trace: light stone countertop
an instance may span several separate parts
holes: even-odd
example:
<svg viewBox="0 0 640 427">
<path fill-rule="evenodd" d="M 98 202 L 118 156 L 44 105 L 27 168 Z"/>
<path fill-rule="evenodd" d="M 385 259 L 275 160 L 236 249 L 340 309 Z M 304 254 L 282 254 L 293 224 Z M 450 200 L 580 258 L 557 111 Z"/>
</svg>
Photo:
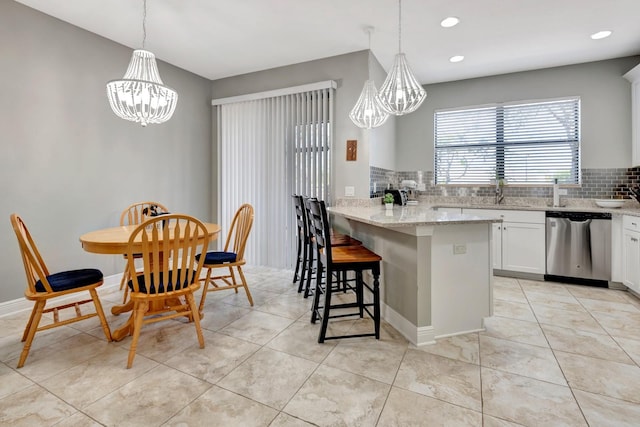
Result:
<svg viewBox="0 0 640 427">
<path fill-rule="evenodd" d="M 483 209 L 506 210 L 537 211 L 550 211 L 573 212 L 601 212 L 622 215 L 640 216 L 640 205 L 636 208 L 624 206 L 620 208 L 603 208 L 595 206 L 566 206 L 554 207 L 543 205 L 530 205 L 502 204 L 498 205 L 494 204 L 477 204 L 455 203 L 434 203 L 436 204 L 420 205 L 431 208 L 444 207 L 451 207 L 467 209 Z"/>
<path fill-rule="evenodd" d="M 630 199 L 625 199 L 623 206 L 619 208 L 604 208 L 598 207 L 593 199 L 584 199 L 562 198 L 560 207 L 552 207 L 549 200 L 544 198 L 530 197 L 526 198 L 510 197 L 505 198 L 504 202 L 498 205 L 494 204 L 493 197 L 456 197 L 434 196 L 422 196 L 418 198 L 419 203 L 417 207 L 425 209 L 434 209 L 440 207 L 447 207 L 473 209 L 513 210 L 530 211 L 598 212 L 603 212 L 615 215 L 627 215 L 640 217 L 640 203 Z M 338 198 L 336 207 L 340 208 L 351 207 L 383 209 L 381 198 L 360 199 Z M 395 206 L 395 209 L 400 209 L 400 206 Z"/>
<path fill-rule="evenodd" d="M 453 214 L 445 212 L 438 212 L 428 205 L 408 206 L 404 206 L 394 205 L 393 210 L 386 210 L 384 204 L 379 206 L 361 207 L 328 207 L 327 211 L 335 215 L 377 226 L 389 228 L 421 226 L 438 225 L 466 224 L 473 223 L 488 223 L 501 222 L 502 220 L 498 218 L 490 218 L 469 214 Z"/>
</svg>

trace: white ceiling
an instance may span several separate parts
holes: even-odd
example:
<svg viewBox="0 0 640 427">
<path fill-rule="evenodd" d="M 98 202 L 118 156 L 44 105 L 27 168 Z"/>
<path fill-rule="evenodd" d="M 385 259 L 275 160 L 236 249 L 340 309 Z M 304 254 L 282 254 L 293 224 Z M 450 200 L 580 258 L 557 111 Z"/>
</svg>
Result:
<svg viewBox="0 0 640 427">
<path fill-rule="evenodd" d="M 402 48 L 420 82 L 424 84 L 578 63 L 640 54 L 640 0 L 403 0 L 402 5 Z M 369 41 L 363 28 L 373 25 L 372 51 L 387 71 L 398 48 L 398 2 L 394 0 L 147 0 L 147 48 L 162 60 L 212 80 L 366 49 Z M 140 48 L 142 43 L 142 0 L 16 0 L 35 9 L 132 48 Z M 451 15 L 459 17 L 462 22 L 449 30 L 438 25 L 442 19 Z M 593 41 L 589 35 L 601 30 L 614 31 L 609 38 Z M 447 60 L 454 55 L 465 55 L 465 61 L 454 64 Z"/>
</svg>

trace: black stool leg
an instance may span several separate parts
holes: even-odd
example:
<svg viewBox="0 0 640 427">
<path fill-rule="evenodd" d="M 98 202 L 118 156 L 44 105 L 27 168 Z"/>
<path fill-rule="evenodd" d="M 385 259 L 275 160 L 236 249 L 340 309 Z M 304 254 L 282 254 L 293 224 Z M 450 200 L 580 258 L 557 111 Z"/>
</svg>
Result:
<svg viewBox="0 0 640 427">
<path fill-rule="evenodd" d="M 375 336 L 378 340 L 380 336 L 380 306 L 379 283 L 380 267 L 379 263 L 372 269 L 373 279 L 373 287 L 374 309 L 374 314 Z"/>
<path fill-rule="evenodd" d="M 316 269 L 316 283 L 313 302 L 312 309 L 311 323 L 315 323 L 318 318 L 319 305 L 320 299 L 321 290 L 322 266 L 318 261 Z"/>
<path fill-rule="evenodd" d="M 293 279 L 293 283 L 297 282 L 299 278 L 298 274 L 301 262 L 301 255 L 302 249 L 301 240 L 302 239 L 298 238 L 297 247 L 297 253 L 295 270 Z M 300 291 L 300 286 L 298 291 L 299 293 Z"/>
<path fill-rule="evenodd" d="M 324 290 L 325 294 L 325 301 L 323 309 L 322 322 L 320 332 L 319 331 L 318 343 L 323 343 L 325 340 L 327 327 L 330 314 L 331 301 L 332 287 L 332 273 L 328 268 L 325 277 L 325 286 Z M 317 296 L 315 300 L 320 300 Z"/>
<path fill-rule="evenodd" d="M 313 267 L 314 259 L 314 249 L 311 244 L 308 250 L 308 260 L 307 264 L 308 268 L 307 282 L 305 287 L 304 298 L 308 298 L 310 292 L 312 276 Z M 316 276 L 318 276 L 318 272 L 319 270 L 318 266 L 319 262 L 316 262 Z"/>
<path fill-rule="evenodd" d="M 360 318 L 363 318 L 364 314 L 364 291 L 363 278 L 362 271 L 355 271 L 356 281 L 356 295 Z"/>
<path fill-rule="evenodd" d="M 307 246 L 305 242 L 301 245 L 303 246 L 302 253 L 302 258 L 298 257 L 298 262 L 296 265 L 296 277 L 298 272 L 297 265 L 301 262 L 301 270 L 299 280 L 299 284 L 297 292 L 301 293 L 306 282 L 305 277 L 308 268 L 307 265 Z M 299 246 L 301 243 L 299 239 Z M 300 249 L 299 251 L 299 257 L 300 255 Z"/>
</svg>

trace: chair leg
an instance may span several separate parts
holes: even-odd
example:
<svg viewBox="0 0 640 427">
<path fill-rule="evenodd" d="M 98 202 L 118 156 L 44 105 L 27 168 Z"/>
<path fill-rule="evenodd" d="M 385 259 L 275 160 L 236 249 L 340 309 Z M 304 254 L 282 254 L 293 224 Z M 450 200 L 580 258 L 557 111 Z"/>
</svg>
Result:
<svg viewBox="0 0 640 427">
<path fill-rule="evenodd" d="M 23 340 L 25 343 L 18 362 L 17 368 L 22 368 L 26 361 L 28 355 L 36 332 L 40 321 L 42 316 L 43 310 L 47 302 L 43 300 L 41 301 L 36 301 L 35 305 L 29 320 L 27 327 L 23 336 Z"/>
<path fill-rule="evenodd" d="M 374 316 L 375 336 L 378 340 L 380 336 L 380 322 L 381 324 L 380 315 L 380 304 L 379 285 L 379 281 L 380 269 L 378 264 L 378 267 L 373 269 L 372 273 L 373 275 L 373 287 L 374 309 Z"/>
<path fill-rule="evenodd" d="M 332 272 L 327 269 L 325 277 L 325 286 L 324 290 L 325 294 L 325 301 L 323 309 L 322 322 L 321 327 L 318 338 L 318 343 L 322 343 L 325 341 L 326 331 L 328 326 L 328 322 L 330 313 L 331 298 L 332 290 Z"/>
<path fill-rule="evenodd" d="M 356 271 L 356 295 L 359 311 L 359 315 L 362 319 L 364 315 L 364 293 L 363 276 L 362 271 Z"/>
<path fill-rule="evenodd" d="M 197 312 L 197 308 L 193 294 L 190 293 L 185 295 L 186 300 L 190 308 L 192 314 L 193 322 L 195 326 L 199 344 L 201 349 L 205 347 L 205 344 L 200 322 L 200 317 Z"/>
<path fill-rule="evenodd" d="M 314 259 L 314 253 L 313 249 L 315 248 L 310 247 L 309 249 L 308 262 L 308 272 L 307 281 L 305 287 L 304 298 L 308 298 L 310 292 L 312 276 L 313 267 Z M 318 263 L 316 260 L 316 277 L 318 274 Z"/>
<path fill-rule="evenodd" d="M 232 283 L 234 286 L 238 284 L 237 283 L 235 275 L 232 267 L 228 267 L 229 273 L 229 275 L 232 281 Z M 234 289 L 235 293 L 238 293 L 238 290 L 236 286 Z"/>
<path fill-rule="evenodd" d="M 297 243 L 297 248 L 296 263 L 294 275 L 292 283 L 296 283 L 299 279 L 299 269 L 301 265 L 301 260 L 302 244 L 300 236 L 299 237 Z"/>
<path fill-rule="evenodd" d="M 296 265 L 296 271 L 295 275 L 297 276 L 297 271 L 298 263 L 302 262 L 301 263 L 301 270 L 299 279 L 299 283 L 297 293 L 301 293 L 303 289 L 306 282 L 305 278 L 307 273 L 308 268 L 307 263 L 307 243 L 303 243 L 302 258 L 300 258 L 300 249 L 298 255 L 298 259 Z M 301 244 L 299 240 L 299 245 Z"/>
<path fill-rule="evenodd" d="M 323 267 L 321 263 L 317 261 L 316 270 L 316 283 L 315 287 L 314 298 L 312 306 L 312 310 L 311 323 L 315 323 L 319 316 L 318 315 L 320 296 L 322 292 L 321 283 L 322 273 Z"/>
<path fill-rule="evenodd" d="M 136 351 L 139 338 L 145 314 L 148 310 L 148 301 L 144 301 L 140 302 L 134 302 L 134 309 L 132 313 L 133 319 L 133 329 L 132 340 L 128 356 L 127 368 L 130 369 L 132 366 Z"/>
<path fill-rule="evenodd" d="M 248 287 L 245 276 L 244 275 L 241 266 L 237 266 L 238 272 L 244 288 L 251 307 L 252 305 L 252 308 L 254 304 L 251 293 Z M 235 288 L 237 294 L 237 288 Z"/>
<path fill-rule="evenodd" d="M 90 289 L 90 293 L 95 306 L 96 312 L 99 318 L 104 333 L 106 337 L 108 342 L 111 342 L 112 340 L 110 329 L 104 313 L 103 308 L 100 301 L 98 297 L 97 291 L 94 289 Z"/>
<path fill-rule="evenodd" d="M 207 293 L 210 281 L 211 280 L 212 270 L 210 267 L 207 271 L 207 275 L 205 279 L 199 306 L 199 311 L 201 317 L 204 309 L 204 307 Z"/>
<path fill-rule="evenodd" d="M 32 324 L 37 312 L 38 305 L 39 304 L 35 303 L 31 312 L 30 317 L 26 326 L 24 330 L 23 335 L 20 342 L 24 342 L 26 340 Z"/>
</svg>

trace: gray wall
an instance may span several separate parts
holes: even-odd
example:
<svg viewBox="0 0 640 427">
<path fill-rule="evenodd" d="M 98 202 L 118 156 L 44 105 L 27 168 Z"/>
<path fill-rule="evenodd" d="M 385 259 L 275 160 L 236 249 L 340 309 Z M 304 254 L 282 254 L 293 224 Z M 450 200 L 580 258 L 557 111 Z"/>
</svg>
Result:
<svg viewBox="0 0 640 427">
<path fill-rule="evenodd" d="M 363 131 L 353 124 L 347 115 L 357 101 L 367 76 L 368 50 L 348 54 L 226 78 L 213 81 L 211 87 L 211 96 L 215 99 L 260 92 L 329 80 L 336 80 L 338 88 L 336 92 L 334 138 L 332 164 L 332 189 L 334 197 L 344 196 L 344 186 L 354 186 L 356 198 L 369 198 L 369 131 Z M 358 160 L 346 162 L 346 140 L 358 139 Z M 379 77 L 383 70 L 377 61 L 372 61 L 377 85 L 381 85 L 382 81 Z M 390 119 L 385 125 L 393 131 L 394 120 Z M 216 131 L 214 119 L 214 136 Z M 214 178 L 214 188 L 217 183 Z"/>
<path fill-rule="evenodd" d="M 11 1 L 0 1 L 0 129 L 2 152 L 0 159 L 0 258 L 0 302 L 16 299 L 24 295 L 25 277 L 17 243 L 9 222 L 9 215 L 14 212 L 22 216 L 34 237 L 51 271 L 87 267 L 100 268 L 106 276 L 121 272 L 124 265 L 122 257 L 90 254 L 83 251 L 77 238 L 85 232 L 118 224 L 120 211 L 131 203 L 143 200 L 156 200 L 166 204 L 171 211 L 188 213 L 205 220 L 211 219 L 210 159 L 211 153 L 210 103 L 210 81 L 159 61 L 159 71 L 165 83 L 179 91 L 176 113 L 168 123 L 144 127 L 115 117 L 109 106 L 105 90 L 106 82 L 123 76 L 131 56 L 131 49 L 108 40 Z"/>
<path fill-rule="evenodd" d="M 396 151 L 396 170 L 433 170 L 433 116 L 434 110 L 499 102 L 577 96 L 581 96 L 582 122 L 582 168 L 617 168 L 630 166 L 631 144 L 631 84 L 621 76 L 640 62 L 640 57 L 630 57 L 604 61 L 473 79 L 424 86 L 429 96 L 416 112 L 399 118 Z"/>
</svg>

